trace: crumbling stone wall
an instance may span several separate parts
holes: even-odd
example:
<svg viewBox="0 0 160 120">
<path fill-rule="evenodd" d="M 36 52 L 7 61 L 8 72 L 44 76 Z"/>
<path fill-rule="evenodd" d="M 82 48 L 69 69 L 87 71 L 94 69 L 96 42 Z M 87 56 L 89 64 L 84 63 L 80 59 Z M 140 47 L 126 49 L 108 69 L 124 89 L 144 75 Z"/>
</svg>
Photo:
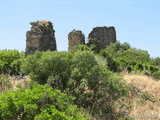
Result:
<svg viewBox="0 0 160 120">
<path fill-rule="evenodd" d="M 116 42 L 116 32 L 114 27 L 109 27 L 103 26 L 105 27 L 98 27 L 92 28 L 94 29 L 90 32 L 89 37 L 89 41 L 88 45 L 94 44 L 96 47 L 95 49 L 98 51 L 100 51 L 102 49 L 106 48 L 106 45 L 110 45 L 108 44 Z"/>
<path fill-rule="evenodd" d="M 30 31 L 27 31 L 26 36 L 27 40 L 26 38 L 26 48 L 25 55 L 27 56 L 31 54 L 33 54 L 37 51 L 36 50 L 40 51 L 44 51 L 49 50 L 53 51 L 57 50 L 56 43 L 55 34 L 54 36 L 55 30 L 54 31 L 53 27 L 51 22 L 46 20 L 41 20 L 43 21 L 32 22 L 30 23 L 32 26 Z"/>
<path fill-rule="evenodd" d="M 69 44 L 68 50 L 69 50 L 73 49 L 76 45 L 83 44 L 85 44 L 85 37 L 83 33 L 81 32 L 83 31 L 79 31 L 74 29 L 74 30 L 69 33 L 68 36 L 68 46 Z"/>
</svg>

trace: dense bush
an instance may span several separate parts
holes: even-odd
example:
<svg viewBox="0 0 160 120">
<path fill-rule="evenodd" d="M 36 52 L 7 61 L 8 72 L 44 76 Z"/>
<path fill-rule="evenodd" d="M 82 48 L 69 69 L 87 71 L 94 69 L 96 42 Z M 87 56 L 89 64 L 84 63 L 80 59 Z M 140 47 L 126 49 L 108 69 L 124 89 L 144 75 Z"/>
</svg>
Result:
<svg viewBox="0 0 160 120">
<path fill-rule="evenodd" d="M 55 51 L 53 52 L 47 51 L 49 52 L 36 52 L 36 54 L 28 56 L 28 57 L 24 59 L 22 66 L 22 70 L 26 75 L 30 75 L 30 76 L 34 81 L 38 81 L 39 83 L 43 84 L 47 83 L 47 79 L 49 83 L 51 83 L 55 80 L 57 80 L 54 84 L 58 83 L 57 84 L 58 86 L 56 87 L 62 87 L 58 85 L 63 82 L 62 90 L 67 85 L 65 85 L 68 79 L 71 72 L 70 68 L 69 66 L 71 65 L 72 55 L 67 53 L 68 52 L 59 52 Z M 52 81 L 49 80 L 52 78 Z M 62 80 L 64 81 L 61 81 Z"/>
<path fill-rule="evenodd" d="M 150 62 L 152 65 L 160 67 L 160 57 L 155 57 L 157 58 L 151 58 Z"/>
<path fill-rule="evenodd" d="M 120 69 L 125 69 L 120 67 L 123 66 L 125 65 L 122 65 L 120 66 L 120 60 L 117 60 L 123 56 L 123 52 L 131 48 L 129 44 L 128 43 L 124 43 L 122 44 L 118 41 L 114 43 L 112 43 L 109 45 L 104 49 L 103 48 L 100 52 L 100 56 L 101 54 L 105 59 L 106 57 L 107 65 L 109 69 L 110 70 L 114 72 L 118 72 L 122 70 Z M 121 64 L 126 64 L 123 62 L 121 62 Z"/>
<path fill-rule="evenodd" d="M 16 50 L 1 50 L 0 53 L 0 74 L 9 74 L 11 75 L 16 74 L 20 74 L 20 69 L 21 61 L 23 57 L 22 53 L 21 53 Z"/>
<path fill-rule="evenodd" d="M 124 70 L 128 70 L 129 72 L 135 70 L 139 70 L 137 71 L 141 70 L 141 68 L 137 66 L 141 64 L 146 64 L 150 62 L 150 56 L 147 51 L 134 48 L 131 48 L 129 44 L 127 43 L 120 44 L 122 43 L 118 42 L 115 42 L 117 43 L 112 43 L 108 46 L 107 47 L 106 49 L 101 50 L 100 54 L 104 57 L 106 58 L 108 64 L 108 68 L 112 71 L 116 72 L 120 72 Z"/>
<path fill-rule="evenodd" d="M 74 101 L 74 103 L 78 105 L 88 109 L 91 114 L 98 117 L 97 119 L 101 118 L 105 119 L 108 117 L 113 118 L 117 117 L 119 113 L 115 114 L 111 114 L 115 110 L 114 106 L 114 102 L 123 96 L 125 96 L 127 93 L 125 89 L 126 85 L 110 71 L 107 68 L 104 64 L 100 62 L 103 58 L 97 55 L 89 51 L 85 50 L 80 51 L 78 50 L 79 51 L 63 52 L 56 52 L 58 51 L 50 52 L 51 51 L 43 52 L 36 52 L 35 55 L 31 55 L 24 59 L 22 66 L 22 71 L 26 74 L 30 75 L 31 79 L 35 81 L 37 81 L 41 84 L 49 83 L 53 88 L 59 89 L 62 91 L 66 92 L 66 93 L 76 97 Z"/>
<path fill-rule="evenodd" d="M 65 94 L 60 92 L 59 90 L 53 89 L 48 85 L 39 85 L 35 83 L 33 83 L 28 87 L 30 88 L 21 88 L 16 91 L 5 92 L 4 94 L 0 96 L 0 119 L 3 120 L 19 120 L 17 119 L 26 120 L 34 120 L 32 119 L 38 120 L 42 119 L 49 120 L 87 120 L 88 115 L 84 114 L 84 111 L 73 104 L 74 97 Z"/>
<path fill-rule="evenodd" d="M 109 69 L 110 70 L 114 72 L 119 72 L 126 71 L 140 74 L 144 74 L 152 77 L 158 79 L 160 78 L 160 59 L 159 57 L 155 58 L 150 58 L 150 56 L 147 51 L 134 48 L 130 48 L 132 47 L 127 43 L 120 44 L 122 43 L 119 42 L 114 42 L 116 43 L 111 43 L 107 48 L 100 51 L 100 55 L 104 57 L 106 59 L 107 65 Z"/>
<path fill-rule="evenodd" d="M 158 80 L 160 79 L 160 70 L 157 71 L 153 73 L 152 72 L 152 77 Z"/>
<path fill-rule="evenodd" d="M 110 56 L 114 58 L 119 57 L 121 57 L 123 52 L 131 48 L 131 47 L 128 43 L 124 42 L 126 43 L 121 43 L 118 41 L 114 43 L 109 44 L 111 45 L 106 46 L 106 48 L 102 50 L 102 51 L 106 53 Z"/>
<path fill-rule="evenodd" d="M 90 38 L 89 37 L 87 46 L 90 48 L 91 48 L 91 50 L 95 53 L 99 53 L 100 52 L 102 48 L 101 47 L 103 43 L 101 41 L 94 38 Z"/>
</svg>

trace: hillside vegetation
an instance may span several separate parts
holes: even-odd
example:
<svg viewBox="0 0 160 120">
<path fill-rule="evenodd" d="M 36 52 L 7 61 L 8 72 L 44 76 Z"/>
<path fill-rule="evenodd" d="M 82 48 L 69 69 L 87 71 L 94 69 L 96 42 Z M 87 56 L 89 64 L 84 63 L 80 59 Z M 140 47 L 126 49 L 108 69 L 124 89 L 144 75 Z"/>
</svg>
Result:
<svg viewBox="0 0 160 120">
<path fill-rule="evenodd" d="M 159 103 L 159 90 L 160 62 L 160 58 L 151 58 L 147 51 L 133 48 L 127 43 L 115 42 L 117 43 L 111 43 L 107 48 L 97 52 L 95 46 L 78 45 L 72 51 L 66 52 L 51 51 L 41 52 L 37 51 L 34 55 L 29 55 L 28 57 L 24 57 L 24 52 L 20 52 L 16 50 L 4 50 L 0 51 L 0 88 L 1 92 L 0 101 L 0 119 L 5 120 L 12 120 L 16 119 L 23 120 L 30 120 L 34 119 L 37 120 L 41 119 L 62 120 L 110 120 L 139 119 L 128 115 L 150 114 L 154 114 L 147 119 L 158 119 Z"/>
<path fill-rule="evenodd" d="M 129 100 L 131 100 L 133 105 L 132 109 L 130 113 L 130 115 L 141 115 L 146 116 L 148 115 L 150 117 L 138 117 L 134 119 L 138 120 L 155 119 L 156 119 L 156 117 L 160 116 L 160 112 L 159 114 L 160 108 L 160 92 L 159 94 L 160 88 L 160 81 L 156 81 L 156 80 L 148 76 L 144 75 L 128 74 L 124 74 L 124 80 L 126 80 L 126 84 L 127 83 L 132 85 L 132 88 L 130 90 L 130 96 Z"/>
</svg>

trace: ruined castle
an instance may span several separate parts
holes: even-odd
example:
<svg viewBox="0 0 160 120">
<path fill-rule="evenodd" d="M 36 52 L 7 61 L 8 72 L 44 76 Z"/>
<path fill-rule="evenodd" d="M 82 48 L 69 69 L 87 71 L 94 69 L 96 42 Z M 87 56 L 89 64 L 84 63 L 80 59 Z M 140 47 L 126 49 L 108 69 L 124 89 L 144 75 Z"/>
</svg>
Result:
<svg viewBox="0 0 160 120">
<path fill-rule="evenodd" d="M 69 44 L 68 50 L 72 50 L 75 46 L 81 44 L 85 44 L 85 37 L 83 33 L 81 32 L 83 31 L 79 31 L 74 29 L 74 30 L 69 33 L 68 36 L 68 46 Z"/>
<path fill-rule="evenodd" d="M 32 25 L 31 30 L 26 32 L 26 46 L 25 55 L 27 56 L 33 54 L 38 50 L 39 51 L 44 51 L 48 50 L 52 51 L 56 51 L 57 49 L 56 41 L 55 36 L 55 31 L 51 22 L 46 20 L 42 20 L 42 21 L 31 22 L 30 24 Z M 96 48 L 98 51 L 105 48 L 105 47 L 111 43 L 117 42 L 116 41 L 116 32 L 114 27 L 107 27 L 103 26 L 105 27 L 95 27 L 90 33 L 88 37 L 89 38 L 89 42 L 87 43 L 85 43 L 85 37 L 81 30 L 75 30 L 75 29 L 68 34 L 68 50 L 70 50 L 74 49 L 75 46 L 81 44 L 86 44 L 89 46 L 93 44 L 95 44 L 97 48 Z"/>
<path fill-rule="evenodd" d="M 116 32 L 114 27 L 109 27 L 103 26 L 105 27 L 98 27 L 92 28 L 94 29 L 90 32 L 89 36 L 89 40 L 88 44 L 89 46 L 93 44 L 97 45 L 96 46 L 96 50 L 99 51 L 102 49 L 106 48 L 106 45 L 110 45 L 108 44 L 116 42 Z"/>
<path fill-rule="evenodd" d="M 54 31 L 53 27 L 51 22 L 46 20 L 41 20 L 43 21 L 32 22 L 30 23 L 32 26 L 30 31 L 27 31 L 26 36 L 26 47 L 25 56 L 27 56 L 31 54 L 34 54 L 37 50 L 40 51 L 44 51 L 49 50 L 53 51 L 57 50 L 56 43 L 55 34 L 54 36 L 55 30 Z"/>
</svg>

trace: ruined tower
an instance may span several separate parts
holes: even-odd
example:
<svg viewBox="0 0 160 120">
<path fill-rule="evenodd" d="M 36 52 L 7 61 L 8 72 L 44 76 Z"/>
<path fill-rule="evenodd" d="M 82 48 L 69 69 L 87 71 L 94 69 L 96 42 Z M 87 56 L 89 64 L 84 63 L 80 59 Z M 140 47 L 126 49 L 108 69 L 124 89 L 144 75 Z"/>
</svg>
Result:
<svg viewBox="0 0 160 120">
<path fill-rule="evenodd" d="M 89 35 L 89 41 L 88 45 L 94 44 L 96 46 L 96 50 L 99 51 L 102 49 L 106 48 L 106 45 L 110 45 L 108 44 L 116 42 L 116 32 L 114 27 L 109 27 L 103 26 L 105 27 L 97 27 L 93 28 L 93 29 Z"/>
<path fill-rule="evenodd" d="M 68 46 L 69 44 L 68 50 L 69 50 L 73 49 L 76 45 L 83 44 L 85 44 L 85 38 L 84 34 L 80 31 L 74 29 L 74 30 L 69 33 L 68 36 Z"/>
<path fill-rule="evenodd" d="M 48 50 L 55 51 L 57 49 L 56 46 L 56 42 L 54 32 L 55 34 L 55 30 L 54 30 L 51 22 L 46 20 L 44 20 L 40 21 L 32 22 L 30 23 L 32 26 L 30 31 L 27 31 L 26 36 L 26 47 L 25 56 L 27 56 L 31 54 L 33 54 L 37 51 L 36 50 L 40 51 L 44 51 Z"/>
</svg>

